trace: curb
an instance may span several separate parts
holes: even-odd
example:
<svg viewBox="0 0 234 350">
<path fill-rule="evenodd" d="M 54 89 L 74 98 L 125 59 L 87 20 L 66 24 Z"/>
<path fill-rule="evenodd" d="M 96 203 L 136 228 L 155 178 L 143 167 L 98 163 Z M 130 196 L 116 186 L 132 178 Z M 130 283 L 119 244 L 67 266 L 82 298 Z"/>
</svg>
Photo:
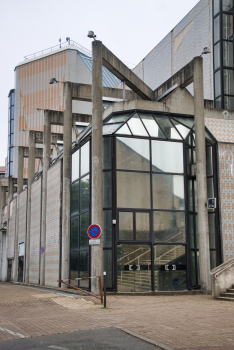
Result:
<svg viewBox="0 0 234 350">
<path fill-rule="evenodd" d="M 158 342 L 152 340 L 143 336 L 137 334 L 125 328 L 123 328 L 119 326 L 116 326 L 114 327 L 124 332 L 125 333 L 137 338 L 146 342 L 153 345 L 158 347 L 163 350 L 176 350 L 168 346 Z"/>
</svg>

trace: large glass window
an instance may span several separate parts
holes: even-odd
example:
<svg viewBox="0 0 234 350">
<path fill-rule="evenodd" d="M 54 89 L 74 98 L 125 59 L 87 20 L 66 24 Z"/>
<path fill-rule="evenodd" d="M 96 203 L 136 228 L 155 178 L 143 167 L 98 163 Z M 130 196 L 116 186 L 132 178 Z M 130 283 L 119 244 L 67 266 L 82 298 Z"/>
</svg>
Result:
<svg viewBox="0 0 234 350">
<path fill-rule="evenodd" d="M 181 243 L 186 242 L 185 223 L 185 212 L 177 212 L 159 211 L 155 211 L 153 216 L 154 224 L 154 242 Z"/>
<path fill-rule="evenodd" d="M 144 139 L 131 138 L 121 137 L 116 137 L 116 157 L 117 161 L 116 164 L 117 169 L 133 170 L 144 171 L 150 171 L 150 162 L 149 145 L 149 141 Z"/>
<path fill-rule="evenodd" d="M 224 84 L 224 94 L 230 95 L 234 95 L 234 70 L 226 69 L 224 69 L 223 72 L 224 72 L 223 76 Z"/>
<path fill-rule="evenodd" d="M 221 95 L 221 87 L 220 74 L 220 70 L 216 72 L 215 75 L 215 97 L 219 97 L 217 96 Z"/>
<path fill-rule="evenodd" d="M 117 171 L 117 207 L 122 208 L 142 208 L 149 209 L 151 205 L 150 202 L 150 174 L 146 173 L 131 172 Z"/>
<path fill-rule="evenodd" d="M 220 43 L 217 43 L 214 47 L 214 70 L 218 69 L 220 66 Z"/>
<path fill-rule="evenodd" d="M 90 157 L 89 150 L 89 141 L 72 154 L 71 185 L 71 202 L 70 211 L 71 215 L 70 236 L 70 278 L 80 278 L 89 276 L 89 242 L 87 232 L 90 222 L 89 206 L 90 200 L 90 181 L 89 168 Z M 89 280 L 80 280 L 71 282 L 83 288 L 89 288 Z"/>
<path fill-rule="evenodd" d="M 233 12 L 233 0 L 222 0 L 222 11 L 229 12 Z"/>
<path fill-rule="evenodd" d="M 229 15 L 223 14 L 222 17 L 223 25 L 222 23 L 223 31 L 223 39 L 229 40 L 233 40 L 233 15 Z"/>
<path fill-rule="evenodd" d="M 223 64 L 224 66 L 233 67 L 233 42 L 227 41 L 223 41 Z"/>
<path fill-rule="evenodd" d="M 215 43 L 220 40 L 220 16 L 217 16 L 214 20 L 214 43 Z"/>
<path fill-rule="evenodd" d="M 179 175 L 153 174 L 152 178 L 153 182 L 153 208 L 156 209 L 179 210 L 184 210 L 184 177 Z"/>
<path fill-rule="evenodd" d="M 153 140 L 151 144 L 152 146 L 152 171 L 157 172 L 181 173 L 183 173 L 184 172 L 183 167 L 183 144 L 178 142 L 169 142 L 159 141 Z"/>
<path fill-rule="evenodd" d="M 213 15 L 215 16 L 219 11 L 219 6 L 220 0 L 213 0 Z"/>
</svg>

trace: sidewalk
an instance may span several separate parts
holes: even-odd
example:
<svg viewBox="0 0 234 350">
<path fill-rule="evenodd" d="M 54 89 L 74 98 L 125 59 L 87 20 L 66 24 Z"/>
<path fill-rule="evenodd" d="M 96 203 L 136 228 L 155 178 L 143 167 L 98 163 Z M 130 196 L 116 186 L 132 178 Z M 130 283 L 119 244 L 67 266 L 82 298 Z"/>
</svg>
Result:
<svg viewBox="0 0 234 350">
<path fill-rule="evenodd" d="M 157 296 L 108 296 L 107 301 L 108 305 L 107 309 L 100 308 L 99 301 L 91 297 L 85 297 L 60 294 L 53 291 L 0 283 L 0 341 L 16 339 L 76 331 L 119 326 L 155 341 L 176 349 L 203 350 L 213 349 L 228 350 L 234 350 L 234 303 L 212 300 L 211 296 L 201 295 Z"/>
</svg>

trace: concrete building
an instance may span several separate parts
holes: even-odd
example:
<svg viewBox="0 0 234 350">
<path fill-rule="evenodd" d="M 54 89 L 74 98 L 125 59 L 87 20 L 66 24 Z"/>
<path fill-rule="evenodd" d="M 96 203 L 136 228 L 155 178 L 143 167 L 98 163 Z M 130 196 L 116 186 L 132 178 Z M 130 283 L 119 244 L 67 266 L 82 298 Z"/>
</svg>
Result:
<svg viewBox="0 0 234 350">
<path fill-rule="evenodd" d="M 225 262 L 233 264 L 234 250 L 233 157 L 234 141 L 233 137 L 234 115 L 231 109 L 232 93 L 226 89 L 227 80 L 232 89 L 231 65 L 223 64 L 227 46 L 231 45 L 230 36 L 224 38 L 225 29 L 230 35 L 233 12 L 232 0 L 213 1 L 201 0 L 193 10 L 142 61 L 132 72 L 99 41 L 94 41 L 92 56 L 82 48 L 74 44 L 26 60 L 16 67 L 16 88 L 9 93 L 9 135 L 8 180 L 1 184 L 1 202 L 2 216 L 0 240 L 1 279 L 53 286 L 59 286 L 59 280 L 100 275 L 104 269 L 107 273 L 107 287 L 112 290 L 127 292 L 132 291 L 177 291 L 200 287 L 205 292 L 211 292 L 210 271 Z M 103 231 L 100 245 L 90 247 L 86 229 L 92 223 L 100 224 Z M 97 293 L 97 284 L 86 279 L 70 282 Z M 220 36 L 219 42 L 212 39 L 218 25 Z M 199 57 L 206 46 L 212 50 L 210 54 Z M 214 199 L 215 205 L 208 210 L 208 198 Z M 217 95 L 217 85 L 221 92 Z M 216 66 L 218 56 L 220 64 Z"/>
</svg>

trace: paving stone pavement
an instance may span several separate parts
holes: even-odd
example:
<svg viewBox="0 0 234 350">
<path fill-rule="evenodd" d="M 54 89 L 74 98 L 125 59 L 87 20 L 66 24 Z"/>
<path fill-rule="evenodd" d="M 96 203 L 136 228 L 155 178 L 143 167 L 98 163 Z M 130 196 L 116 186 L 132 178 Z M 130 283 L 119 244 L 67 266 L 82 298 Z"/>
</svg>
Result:
<svg viewBox="0 0 234 350">
<path fill-rule="evenodd" d="M 79 297 L 57 293 L 52 291 L 11 284 L 0 283 L 0 342 L 9 340 L 85 330 L 120 326 L 155 341 L 179 350 L 234 350 L 234 302 L 212 300 L 210 295 L 147 296 L 123 296 L 113 295 L 107 297 L 107 309 L 101 308 L 98 300 L 91 297 Z"/>
</svg>

